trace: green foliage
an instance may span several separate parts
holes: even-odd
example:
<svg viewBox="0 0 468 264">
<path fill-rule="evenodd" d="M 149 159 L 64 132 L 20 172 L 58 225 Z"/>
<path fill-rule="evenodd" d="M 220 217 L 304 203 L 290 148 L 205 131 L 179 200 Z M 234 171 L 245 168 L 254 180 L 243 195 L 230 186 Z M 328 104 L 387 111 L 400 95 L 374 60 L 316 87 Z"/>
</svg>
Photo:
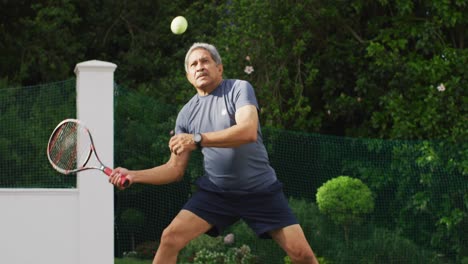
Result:
<svg viewBox="0 0 468 264">
<path fill-rule="evenodd" d="M 308 12 L 312 7 L 302 3 L 286 4 L 282 2 L 250 1 L 233 1 L 228 4 L 218 6 L 219 13 L 225 13 L 229 15 L 221 16 L 218 22 L 218 28 L 224 28 L 212 40 L 220 49 L 225 67 L 225 76 L 233 78 L 243 78 L 249 80 L 255 88 L 261 107 L 262 117 L 266 125 L 283 128 L 291 127 L 316 130 L 321 123 L 320 116 L 311 115 L 312 109 L 308 95 L 313 91 L 313 84 L 318 72 L 312 53 L 306 53 L 316 37 L 311 33 L 314 28 L 309 26 L 316 24 L 314 16 Z M 250 74 L 244 70 L 249 65 L 255 70 Z"/>
<path fill-rule="evenodd" d="M 460 163 L 460 157 L 452 158 L 449 153 L 456 149 L 453 145 L 445 142 L 430 142 L 424 141 L 418 144 L 404 144 L 400 146 L 395 146 L 393 154 L 392 168 L 397 172 L 398 179 L 393 179 L 397 185 L 397 190 L 395 199 L 402 209 L 397 219 L 400 227 L 405 234 L 417 232 L 421 235 L 415 238 L 417 242 L 437 248 L 449 255 L 457 255 L 464 251 L 465 243 L 462 242 L 466 234 L 465 227 L 468 215 L 464 207 L 468 204 L 466 197 L 468 187 L 457 183 L 463 177 L 463 173 L 456 164 Z M 409 173 L 409 169 L 413 169 L 417 166 L 419 174 Z M 438 172 L 442 167 L 446 169 L 445 173 Z M 406 221 L 410 217 L 416 221 Z M 428 233 L 422 230 L 433 230 Z M 410 157 L 417 157 L 416 159 Z"/>
<path fill-rule="evenodd" d="M 377 228 L 370 228 L 368 232 L 364 232 L 359 239 L 353 239 L 351 243 L 345 246 L 342 244 L 335 248 L 335 254 L 332 259 L 334 263 L 392 263 L 444 263 L 444 259 L 432 252 L 425 250 L 412 241 L 401 236 L 398 232 Z"/>
<path fill-rule="evenodd" d="M 11 80 L 16 83 L 37 84 L 38 82 L 53 81 L 70 78 L 73 69 L 72 65 L 83 59 L 82 53 L 85 46 L 81 43 L 77 33 L 78 25 L 82 19 L 77 12 L 76 3 L 71 0 L 63 0 L 59 1 L 46 1 L 46 3 L 36 3 L 33 1 L 26 1 L 15 6 L 11 6 L 4 11 L 20 12 L 21 16 L 13 21 L 9 21 L 10 15 L 6 16 L 8 23 L 3 25 L 5 40 L 4 44 L 7 48 L 6 52 L 2 52 L 2 56 L 8 64 L 4 64 L 4 66 L 9 65 L 10 69 L 4 68 L 11 78 Z M 21 30 L 9 31 L 11 26 Z M 9 23 L 17 23 L 15 26 Z"/>
<path fill-rule="evenodd" d="M 169 105 L 163 104 L 159 101 L 151 97 L 142 96 L 138 93 L 120 85 L 116 91 L 115 108 L 116 122 L 118 127 L 123 128 L 116 131 L 116 138 L 122 139 L 117 142 L 117 146 L 122 151 L 116 152 L 116 159 L 119 164 L 134 168 L 146 168 L 147 164 L 161 163 L 165 162 L 169 157 L 170 153 L 167 146 L 167 143 L 170 137 L 170 132 L 174 129 L 176 109 Z M 138 154 L 142 149 L 146 149 L 145 155 Z M 124 146 L 134 146 L 131 148 Z"/>
<path fill-rule="evenodd" d="M 46 150 L 47 142 L 54 126 L 65 118 L 72 118 L 76 115 L 75 110 L 75 80 L 67 80 L 67 81 L 52 83 L 45 85 L 12 88 L 0 87 L 0 122 L 2 129 L 0 129 L 0 163 L 3 169 L 0 179 L 0 187 L 6 188 L 11 187 L 44 188 L 72 188 L 76 186 L 76 177 L 72 176 L 65 177 L 52 169 L 47 159 Z"/>
<path fill-rule="evenodd" d="M 467 234 L 463 227 L 467 222 L 466 201 L 467 185 L 462 183 L 466 173 L 463 170 L 463 164 L 466 159 L 464 143 L 458 145 L 445 141 L 389 141 L 362 139 L 349 139 L 348 149 L 360 154 L 353 157 L 346 156 L 342 159 L 344 164 L 343 171 L 366 182 L 376 195 L 376 204 L 373 218 L 378 221 L 378 225 L 401 230 L 403 236 L 410 238 L 420 245 L 437 249 L 445 255 L 456 256 L 465 250 L 463 239 Z"/>
<path fill-rule="evenodd" d="M 330 221 L 328 217 L 320 213 L 317 205 L 306 200 L 290 199 L 289 203 L 291 207 L 298 219 L 310 244 L 314 250 L 320 263 L 373 263 L 377 264 L 384 263 L 445 263 L 444 258 L 418 245 L 413 241 L 404 237 L 397 231 L 377 227 L 372 221 L 367 221 L 354 227 L 350 232 L 354 238 L 347 243 L 343 241 L 342 233 L 339 228 Z M 289 257 L 283 257 L 284 264 L 289 262 Z"/>
<path fill-rule="evenodd" d="M 119 83 L 146 95 L 179 106 L 194 94 L 193 89 L 186 80 L 183 65 L 185 51 L 194 41 L 208 41 L 217 45 L 224 60 L 226 78 L 245 78 L 254 84 L 262 110 L 261 117 L 263 125 L 297 130 L 355 136 L 395 138 L 446 138 L 460 142 L 467 134 L 467 77 L 465 69 L 468 54 L 464 46 L 467 41 L 467 1 L 424 0 L 415 4 L 411 1 L 368 1 L 358 0 L 347 3 L 338 0 L 326 1 L 239 1 L 217 2 L 187 1 L 115 1 L 85 2 L 73 0 L 49 1 L 38 3 L 29 0 L 14 4 L 8 1 L 2 4 L 0 33 L 3 37 L 1 44 L 0 78 L 15 84 L 33 84 L 69 78 L 76 62 L 89 59 L 110 60 L 119 66 L 116 76 Z M 189 28 L 184 35 L 172 35 L 168 26 L 173 17 L 182 14 L 189 19 Z M 253 66 L 254 72 L 245 73 L 245 66 Z M 441 83 L 447 88 L 442 92 L 436 89 Z"/>
<path fill-rule="evenodd" d="M 141 169 L 150 168 L 158 164 L 164 163 L 169 159 L 170 153 L 167 143 L 171 136 L 170 131 L 174 129 L 176 109 L 173 105 L 163 104 L 159 101 L 149 96 L 143 96 L 137 92 L 118 85 L 115 90 L 115 151 L 115 163 L 120 166 L 135 169 Z M 190 191 L 190 177 L 186 177 L 180 182 L 164 186 L 136 185 L 124 191 L 116 190 L 116 206 L 115 210 L 117 231 L 120 237 L 118 247 L 123 251 L 134 250 L 134 245 L 148 240 L 155 241 L 159 240 L 163 229 L 167 226 L 186 201 Z M 134 232 L 140 230 L 130 229 L 120 216 L 128 209 L 138 209 L 144 216 L 144 232 Z M 124 201 L 131 201 L 134 203 L 128 203 Z M 168 193 L 174 194 L 178 195 L 168 195 Z M 153 221 L 157 217 L 158 221 Z"/>
<path fill-rule="evenodd" d="M 121 216 L 122 221 L 127 225 L 135 227 L 139 227 L 140 226 L 144 223 L 144 216 L 142 212 L 134 208 L 129 208 L 124 211 Z"/>
<path fill-rule="evenodd" d="M 145 217 L 143 213 L 139 210 L 134 208 L 129 208 L 124 211 L 123 212 L 120 217 L 122 224 L 122 228 L 126 229 L 130 234 L 131 236 L 132 250 L 136 249 L 135 248 L 135 233 L 142 230 L 144 223 Z"/>
</svg>

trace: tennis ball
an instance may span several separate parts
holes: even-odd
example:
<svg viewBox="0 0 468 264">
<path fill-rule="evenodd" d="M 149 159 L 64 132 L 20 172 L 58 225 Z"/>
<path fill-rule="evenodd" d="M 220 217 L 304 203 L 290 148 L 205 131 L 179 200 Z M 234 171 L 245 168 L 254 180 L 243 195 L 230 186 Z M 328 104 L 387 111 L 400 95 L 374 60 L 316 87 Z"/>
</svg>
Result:
<svg viewBox="0 0 468 264">
<path fill-rule="evenodd" d="M 172 20 L 171 27 L 171 31 L 175 34 L 183 34 L 186 30 L 188 26 L 188 23 L 184 16 L 177 16 Z"/>
</svg>

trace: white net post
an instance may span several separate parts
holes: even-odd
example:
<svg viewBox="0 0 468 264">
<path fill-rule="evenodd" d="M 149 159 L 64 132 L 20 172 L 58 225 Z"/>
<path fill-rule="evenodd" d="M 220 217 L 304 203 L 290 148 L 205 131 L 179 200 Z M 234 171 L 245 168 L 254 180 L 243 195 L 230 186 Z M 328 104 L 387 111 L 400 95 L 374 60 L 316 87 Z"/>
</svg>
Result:
<svg viewBox="0 0 468 264">
<path fill-rule="evenodd" d="M 93 263 L 108 264 L 114 263 L 114 220 L 113 187 L 108 181 L 107 176 L 98 170 L 89 170 L 78 173 L 77 184 L 79 192 L 79 264 L 86 264 Z M 113 156 L 114 94 L 114 72 L 117 66 L 112 63 L 94 60 L 76 64 L 75 72 L 77 79 L 77 117 L 91 130 L 98 155 L 106 166 L 113 167 Z"/>
</svg>

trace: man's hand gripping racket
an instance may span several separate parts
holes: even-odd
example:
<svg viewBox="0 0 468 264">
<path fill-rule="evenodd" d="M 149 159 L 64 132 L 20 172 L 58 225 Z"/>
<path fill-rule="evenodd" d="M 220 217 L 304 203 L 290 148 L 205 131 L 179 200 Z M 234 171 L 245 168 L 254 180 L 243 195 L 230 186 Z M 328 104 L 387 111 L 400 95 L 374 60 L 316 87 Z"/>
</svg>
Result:
<svg viewBox="0 0 468 264">
<path fill-rule="evenodd" d="M 98 169 L 110 176 L 113 170 L 102 163 L 97 154 L 91 133 L 79 120 L 73 119 L 66 119 L 58 124 L 50 136 L 47 148 L 47 155 L 50 162 L 54 169 L 63 174 L 69 174 L 90 169 Z M 120 185 L 123 187 L 127 187 L 130 185 L 130 181 L 126 177 L 126 175 L 122 175 L 120 179 Z M 88 165 L 91 155 L 93 154 L 100 166 L 96 166 Z"/>
</svg>

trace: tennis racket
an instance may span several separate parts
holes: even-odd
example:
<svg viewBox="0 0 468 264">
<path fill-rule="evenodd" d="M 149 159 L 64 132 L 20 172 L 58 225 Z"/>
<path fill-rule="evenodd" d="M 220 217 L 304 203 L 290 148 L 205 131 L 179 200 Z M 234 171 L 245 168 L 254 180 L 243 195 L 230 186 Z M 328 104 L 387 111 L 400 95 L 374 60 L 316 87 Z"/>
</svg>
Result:
<svg viewBox="0 0 468 264">
<path fill-rule="evenodd" d="M 50 136 L 47 148 L 47 154 L 49 161 L 54 169 L 61 173 L 66 175 L 90 169 L 96 169 L 100 170 L 110 177 L 112 169 L 104 165 L 97 154 L 91 133 L 79 120 L 73 119 L 66 119 L 59 123 Z M 129 181 L 124 174 L 121 178 L 121 186 L 128 187 Z M 90 158 L 93 154 L 99 166 L 95 166 L 89 165 Z"/>
</svg>

